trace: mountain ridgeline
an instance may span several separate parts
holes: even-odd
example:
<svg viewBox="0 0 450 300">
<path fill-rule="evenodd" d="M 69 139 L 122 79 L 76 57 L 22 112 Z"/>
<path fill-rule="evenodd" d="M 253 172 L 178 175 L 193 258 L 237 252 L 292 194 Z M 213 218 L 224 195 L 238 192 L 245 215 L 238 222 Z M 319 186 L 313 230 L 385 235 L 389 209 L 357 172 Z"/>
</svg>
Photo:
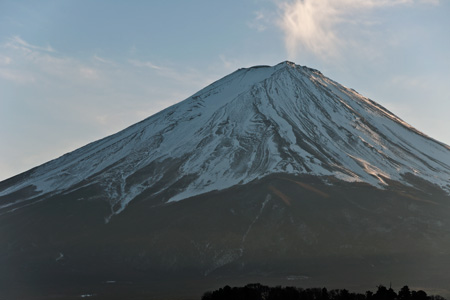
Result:
<svg viewBox="0 0 450 300">
<path fill-rule="evenodd" d="M 276 66 L 260 66 L 238 70 L 206 87 L 187 99 L 119 132 L 0 183 L 0 287 L 13 297 L 47 296 L 50 290 L 60 295 L 76 295 L 87 287 L 95 295 L 126 295 L 131 298 L 140 296 L 132 286 L 152 297 L 160 298 L 186 292 L 194 295 L 219 284 L 240 284 L 253 280 L 270 284 L 297 281 L 310 286 L 335 285 L 369 289 L 387 276 L 410 285 L 441 290 L 444 296 L 450 276 L 450 147 L 423 134 L 377 103 L 326 77 L 319 71 L 284 61 Z M 167 278 L 180 286 L 179 290 L 170 287 Z"/>
</svg>

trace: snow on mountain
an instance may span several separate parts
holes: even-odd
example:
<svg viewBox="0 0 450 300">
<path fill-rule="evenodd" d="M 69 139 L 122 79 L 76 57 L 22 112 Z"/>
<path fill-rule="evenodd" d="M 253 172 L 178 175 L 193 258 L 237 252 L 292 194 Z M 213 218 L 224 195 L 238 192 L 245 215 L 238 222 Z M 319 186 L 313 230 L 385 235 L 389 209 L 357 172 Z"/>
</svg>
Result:
<svg viewBox="0 0 450 300">
<path fill-rule="evenodd" d="M 146 191 L 155 194 L 167 194 L 167 201 L 178 201 L 192 196 L 249 182 L 273 173 L 306 174 L 321 176 L 333 176 L 346 181 L 360 181 L 382 188 L 388 184 L 387 179 L 405 182 L 404 175 L 410 173 L 439 186 L 450 193 L 450 147 L 432 139 L 418 131 L 378 104 L 329 79 L 316 70 L 296 65 L 290 62 L 283 62 L 273 67 L 261 66 L 238 70 L 203 89 L 187 99 L 113 135 L 92 143 L 29 171 L 20 179 L 0 190 L 1 197 L 33 186 L 36 192 L 13 202 L 3 204 L 0 209 L 14 206 L 21 202 L 30 203 L 38 196 L 64 193 L 97 183 L 109 197 L 113 214 L 119 213 L 137 196 Z"/>
</svg>

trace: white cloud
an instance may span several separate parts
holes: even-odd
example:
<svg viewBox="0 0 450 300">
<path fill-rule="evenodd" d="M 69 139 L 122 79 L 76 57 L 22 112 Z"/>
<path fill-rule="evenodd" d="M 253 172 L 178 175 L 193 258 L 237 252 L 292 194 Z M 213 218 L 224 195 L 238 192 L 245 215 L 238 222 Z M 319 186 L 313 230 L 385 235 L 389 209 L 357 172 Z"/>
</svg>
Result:
<svg viewBox="0 0 450 300">
<path fill-rule="evenodd" d="M 350 45 L 354 46 L 356 41 L 350 41 L 345 33 L 352 26 L 351 30 L 361 31 L 372 24 L 368 16 L 375 9 L 392 7 L 402 5 L 419 3 L 434 4 L 439 4 L 439 0 L 297 0 L 293 1 L 278 1 L 277 3 L 280 10 L 280 17 L 277 23 L 284 33 L 285 44 L 289 57 L 294 58 L 300 51 L 307 51 L 322 59 L 339 56 L 344 47 Z"/>
</svg>

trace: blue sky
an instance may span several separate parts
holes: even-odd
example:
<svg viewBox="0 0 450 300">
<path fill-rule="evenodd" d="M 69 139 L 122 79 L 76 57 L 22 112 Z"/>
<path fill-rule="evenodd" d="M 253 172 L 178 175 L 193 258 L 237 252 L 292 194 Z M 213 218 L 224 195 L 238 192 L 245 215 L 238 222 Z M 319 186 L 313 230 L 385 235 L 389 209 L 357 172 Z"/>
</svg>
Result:
<svg viewBox="0 0 450 300">
<path fill-rule="evenodd" d="M 450 145 L 450 33 L 450 0 L 255 0 L 223 1 L 18 1 L 1 0 L 0 5 L 0 180 L 10 177 L 98 139 L 118 131 L 186 98 L 203 87 L 239 68 L 255 65 L 273 65 L 286 60 L 318 69 L 327 76 L 378 102 L 421 131 Z"/>
</svg>

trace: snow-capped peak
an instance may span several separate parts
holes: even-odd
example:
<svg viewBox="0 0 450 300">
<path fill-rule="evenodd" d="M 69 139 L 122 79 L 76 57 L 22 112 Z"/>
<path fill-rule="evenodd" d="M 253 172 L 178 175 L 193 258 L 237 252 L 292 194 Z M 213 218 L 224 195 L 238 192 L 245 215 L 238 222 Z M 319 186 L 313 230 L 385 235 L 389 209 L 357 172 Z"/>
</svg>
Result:
<svg viewBox="0 0 450 300">
<path fill-rule="evenodd" d="M 450 193 L 450 148 L 422 134 L 378 104 L 329 79 L 316 70 L 285 61 L 273 67 L 262 66 L 240 69 L 206 87 L 187 99 L 160 112 L 116 134 L 90 144 L 30 171 L 20 180 L 0 191 L 0 197 L 31 186 L 38 192 L 22 201 L 46 194 L 71 191 L 94 184 L 100 186 L 109 199 L 114 213 L 119 213 L 137 196 L 145 192 L 147 196 L 162 195 L 166 201 L 176 201 L 207 192 L 246 183 L 273 173 L 306 174 L 321 176 L 333 176 L 343 180 L 364 182 L 382 188 L 388 184 L 388 180 L 404 181 L 404 175 L 410 173 L 437 185 Z"/>
</svg>

